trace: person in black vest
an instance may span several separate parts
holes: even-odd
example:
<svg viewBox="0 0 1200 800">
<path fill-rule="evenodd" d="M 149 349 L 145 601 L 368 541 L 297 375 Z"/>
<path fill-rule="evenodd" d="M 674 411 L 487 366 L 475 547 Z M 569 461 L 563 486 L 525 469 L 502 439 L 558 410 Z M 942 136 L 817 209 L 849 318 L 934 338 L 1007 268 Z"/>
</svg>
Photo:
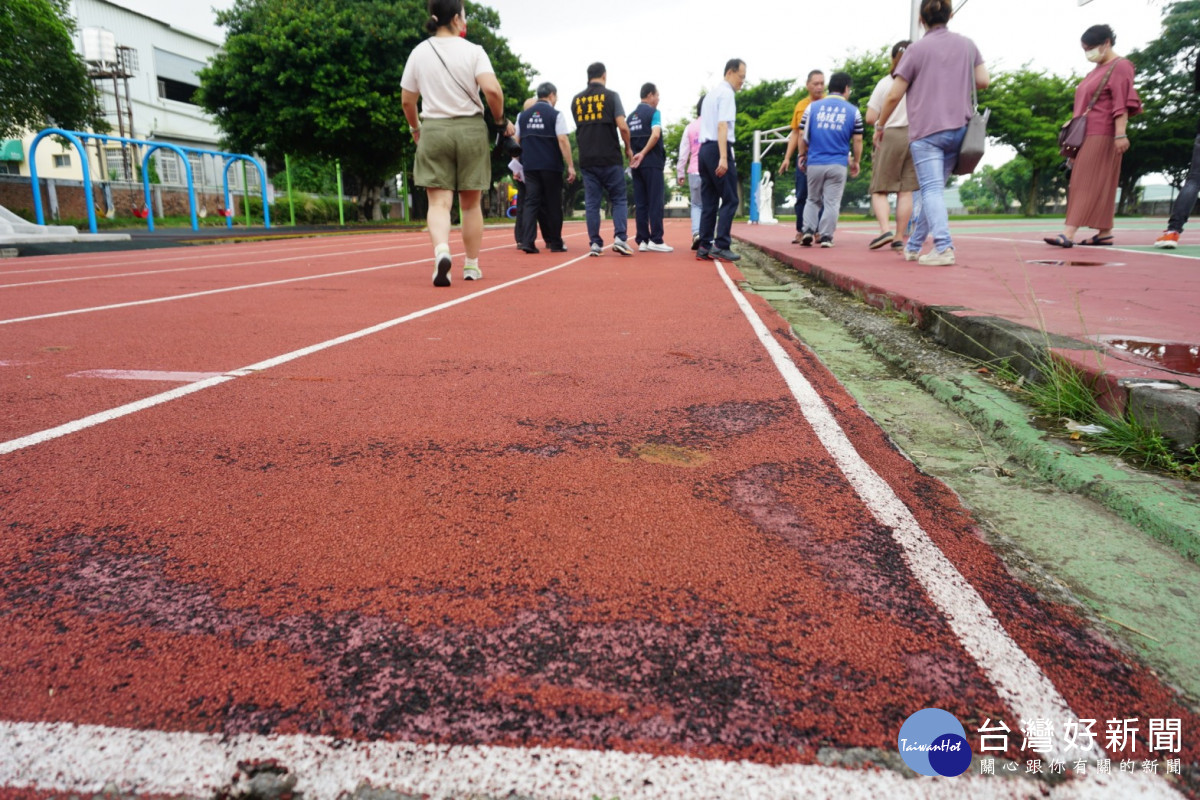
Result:
<svg viewBox="0 0 1200 800">
<path fill-rule="evenodd" d="M 645 83 L 641 89 L 641 102 L 628 119 L 634 156 L 631 162 L 635 204 L 636 233 L 635 238 L 639 251 L 670 252 L 674 249 L 663 242 L 663 218 L 665 197 L 664 174 L 666 155 L 662 135 L 661 115 L 658 110 L 659 94 L 654 83 Z"/>
<path fill-rule="evenodd" d="M 525 195 L 518 224 L 518 248 L 527 253 L 538 253 L 535 243 L 537 227 L 541 228 L 543 239 L 551 252 L 566 252 L 562 236 L 563 215 L 562 202 L 564 161 L 568 168 L 568 181 L 574 182 L 575 173 L 569 140 L 566 118 L 554 108 L 557 98 L 557 88 L 551 83 L 545 82 L 537 87 L 537 102 L 518 116 L 517 124 L 518 138 L 522 148 L 521 161 L 524 169 Z"/>
<path fill-rule="evenodd" d="M 628 205 L 624 170 L 625 158 L 633 159 L 629 129 L 619 95 L 606 88 L 606 68 L 597 61 L 588 67 L 588 87 L 572 99 L 572 110 L 577 130 L 577 139 L 580 155 L 580 165 L 585 191 L 585 215 L 590 244 L 590 256 L 601 256 L 604 243 L 600 235 L 600 208 L 606 194 L 611 204 L 614 234 L 613 251 L 629 257 L 634 253 L 626 242 Z M 624 144 L 624 155 L 621 147 L 622 139 Z"/>
</svg>

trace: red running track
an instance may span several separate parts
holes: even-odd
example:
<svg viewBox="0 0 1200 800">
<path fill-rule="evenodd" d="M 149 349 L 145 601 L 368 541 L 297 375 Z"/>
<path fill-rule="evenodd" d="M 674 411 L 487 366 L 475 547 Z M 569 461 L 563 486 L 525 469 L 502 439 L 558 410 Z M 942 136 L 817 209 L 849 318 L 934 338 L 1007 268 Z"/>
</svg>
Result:
<svg viewBox="0 0 1200 800">
<path fill-rule="evenodd" d="M 0 471 L 5 548 L 0 555 L 0 708 L 9 723 L 64 722 L 129 729 L 601 750 L 770 764 L 815 764 L 819 749 L 895 751 L 898 728 L 910 713 L 935 705 L 962 719 L 970 740 L 985 720 L 1004 719 L 1015 734 L 1007 755 L 1017 759 L 1024 716 L 1143 720 L 1139 753 L 1147 752 L 1145 719 L 1181 719 L 1184 773 L 1197 767 L 1197 720 L 1170 690 L 1087 628 L 1070 609 L 1047 602 L 1009 575 L 950 490 L 912 466 L 759 297 L 740 308 L 736 268 L 692 258 L 685 224 L 668 225 L 676 253 L 586 258 L 583 228 L 570 226 L 569 254 L 518 254 L 507 230 L 487 231 L 481 283 L 462 283 L 459 259 L 450 290 L 431 287 L 428 238 L 417 233 L 16 260 L 0 274 L 0 378 L 4 379 Z M 802 371 L 835 428 L 811 420 L 769 349 L 782 350 Z"/>
</svg>

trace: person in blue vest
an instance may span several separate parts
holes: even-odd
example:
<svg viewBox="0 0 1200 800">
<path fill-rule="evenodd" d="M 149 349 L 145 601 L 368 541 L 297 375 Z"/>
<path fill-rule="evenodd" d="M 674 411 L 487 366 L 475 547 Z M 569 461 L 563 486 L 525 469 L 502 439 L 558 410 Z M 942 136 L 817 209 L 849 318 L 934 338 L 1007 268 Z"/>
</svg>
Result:
<svg viewBox="0 0 1200 800">
<path fill-rule="evenodd" d="M 606 88 L 606 69 L 603 63 L 595 62 L 587 68 L 588 87 L 573 98 L 572 108 L 580 157 L 580 165 L 585 194 L 585 217 L 590 243 L 590 256 L 600 256 L 603 251 L 603 240 L 600 235 L 600 210 L 605 194 L 611 204 L 614 239 L 611 249 L 624 256 L 633 256 L 633 251 L 627 242 L 628 205 L 624 167 L 626 158 L 633 159 L 629 129 L 619 94 Z"/>
<path fill-rule="evenodd" d="M 517 136 L 522 148 L 521 161 L 524 170 L 525 194 L 518 223 L 518 248 L 527 253 L 539 252 L 534 244 L 539 225 L 545 242 L 550 252 L 563 252 L 567 250 L 562 238 L 563 214 L 563 166 L 567 165 L 567 181 L 574 182 L 575 174 L 565 115 L 556 110 L 557 89 L 551 82 L 543 82 L 536 89 L 537 102 L 521 113 L 517 120 Z"/>
<path fill-rule="evenodd" d="M 635 202 L 635 238 L 639 251 L 670 252 L 674 249 L 663 242 L 663 222 L 665 195 L 664 171 L 666 158 L 665 146 L 662 140 L 662 120 L 658 109 L 659 93 L 654 83 L 645 83 L 640 90 L 641 102 L 627 119 L 634 153 L 631 163 L 631 171 Z"/>
<path fill-rule="evenodd" d="M 828 97 L 810 104 L 801 121 L 800 159 L 806 164 L 808 180 L 808 197 L 804 210 L 802 246 L 811 246 L 816 235 L 822 247 L 832 247 L 847 176 L 858 177 L 862 156 L 864 123 L 860 112 L 848 99 L 852 90 L 851 76 L 843 71 L 831 75 L 828 87 Z"/>
</svg>

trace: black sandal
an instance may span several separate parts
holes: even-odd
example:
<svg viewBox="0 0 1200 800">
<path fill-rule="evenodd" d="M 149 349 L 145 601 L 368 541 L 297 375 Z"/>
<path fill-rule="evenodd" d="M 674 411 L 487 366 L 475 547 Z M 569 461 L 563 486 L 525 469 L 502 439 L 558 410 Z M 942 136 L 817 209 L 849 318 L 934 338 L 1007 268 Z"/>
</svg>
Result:
<svg viewBox="0 0 1200 800">
<path fill-rule="evenodd" d="M 1059 233 L 1056 237 L 1045 237 L 1043 241 L 1047 244 L 1063 248 L 1070 248 L 1074 246 L 1074 243 L 1064 234 Z"/>
<path fill-rule="evenodd" d="M 1102 237 L 1097 234 L 1088 239 L 1083 240 L 1077 243 L 1083 246 L 1113 246 L 1113 235 Z"/>
</svg>

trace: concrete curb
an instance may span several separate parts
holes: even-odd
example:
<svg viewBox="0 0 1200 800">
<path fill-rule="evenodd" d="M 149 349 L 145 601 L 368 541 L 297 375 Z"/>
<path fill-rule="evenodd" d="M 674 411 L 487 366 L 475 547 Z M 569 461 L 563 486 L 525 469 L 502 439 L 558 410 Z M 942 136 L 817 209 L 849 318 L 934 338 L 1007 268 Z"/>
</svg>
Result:
<svg viewBox="0 0 1200 800">
<path fill-rule="evenodd" d="M 922 371 L 909 356 L 883 342 L 865 327 L 852 331 L 870 349 L 981 430 L 987 431 L 1007 452 L 1041 476 L 1061 488 L 1089 497 L 1191 560 L 1200 560 L 1200 503 L 1181 488 L 1176 490 L 1166 478 L 1144 477 L 1110 463 L 1107 459 L 1082 456 L 1070 447 L 1047 438 L 1045 434 L 1028 423 L 1028 410 L 1004 393 L 967 371 L 950 377 Z M 990 328 L 989 358 L 1021 356 L 1047 339 L 1041 333 L 1001 320 Z M 788 272 L 790 265 L 773 257 L 769 252 L 758 250 L 769 257 L 755 262 L 757 267 L 780 284 L 795 283 L 795 275 Z M 861 292 L 855 291 L 843 277 L 836 288 L 863 298 L 869 305 L 879 306 Z M 925 307 L 918 318 L 935 319 L 943 310 Z M 1086 343 L 1053 341 L 1050 346 L 1087 347 Z M 807 273 L 824 282 L 820 269 Z"/>
<path fill-rule="evenodd" d="M 1068 361 L 1102 386 L 1101 403 L 1115 413 L 1127 411 L 1137 421 L 1162 433 L 1182 450 L 1200 444 L 1200 391 L 1176 381 L 1130 379 L 1114 380 L 1102 368 L 1104 349 L 1092 343 L 1048 333 L 996 317 L 970 314 L 968 308 L 926 305 L 917 299 L 877 286 L 774 249 L 739 239 L 744 246 L 753 247 L 783 264 L 852 295 L 877 308 L 898 311 L 909 316 L 940 345 L 967 357 L 986 362 L 1010 358 L 1012 367 L 1030 379 L 1037 375 L 1036 365 L 1052 357 Z"/>
</svg>

